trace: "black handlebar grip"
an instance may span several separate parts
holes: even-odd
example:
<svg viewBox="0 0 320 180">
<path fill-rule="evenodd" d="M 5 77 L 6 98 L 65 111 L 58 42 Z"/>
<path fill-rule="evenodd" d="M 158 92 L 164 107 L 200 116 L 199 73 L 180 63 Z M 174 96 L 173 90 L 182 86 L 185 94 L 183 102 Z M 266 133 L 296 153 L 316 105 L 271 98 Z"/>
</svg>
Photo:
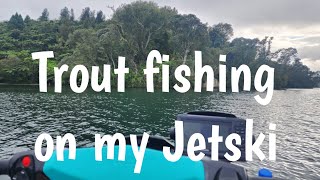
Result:
<svg viewBox="0 0 320 180">
<path fill-rule="evenodd" d="M 1 161 L 0 162 L 0 175 L 9 175 L 9 160 L 3 160 Z"/>
</svg>

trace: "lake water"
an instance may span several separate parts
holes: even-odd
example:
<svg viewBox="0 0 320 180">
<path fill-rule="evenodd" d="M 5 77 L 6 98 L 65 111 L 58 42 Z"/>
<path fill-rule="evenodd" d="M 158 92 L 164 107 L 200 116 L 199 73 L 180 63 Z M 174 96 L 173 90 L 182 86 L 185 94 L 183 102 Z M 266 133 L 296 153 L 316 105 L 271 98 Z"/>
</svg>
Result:
<svg viewBox="0 0 320 180">
<path fill-rule="evenodd" d="M 260 162 L 257 158 L 252 162 L 240 164 L 248 168 L 249 173 L 253 175 L 262 167 L 270 168 L 276 177 L 281 177 L 287 179 L 319 179 L 320 173 L 320 89 L 290 90 L 276 91 L 270 104 L 266 106 L 259 105 L 254 99 L 255 93 L 190 93 L 182 94 L 174 92 L 166 93 L 159 92 L 147 93 L 145 89 L 126 89 L 126 93 L 98 93 L 88 92 L 81 94 L 76 94 L 69 91 L 61 94 L 49 93 L 39 93 L 37 86 L 0 86 L 0 159 L 9 158 L 13 153 L 33 148 L 36 137 L 43 132 L 49 133 L 53 136 L 62 135 L 69 132 L 75 134 L 78 147 L 94 146 L 94 134 L 111 134 L 119 132 L 127 135 L 131 133 L 139 134 L 147 132 L 153 135 L 168 136 L 168 129 L 173 126 L 176 114 L 197 110 L 209 110 L 233 113 L 239 117 L 254 119 L 254 134 L 264 133 L 268 134 L 269 123 L 275 123 L 277 127 L 277 160 L 273 162 L 268 160 Z M 262 147 L 264 153 L 268 152 L 267 140 Z"/>
</svg>

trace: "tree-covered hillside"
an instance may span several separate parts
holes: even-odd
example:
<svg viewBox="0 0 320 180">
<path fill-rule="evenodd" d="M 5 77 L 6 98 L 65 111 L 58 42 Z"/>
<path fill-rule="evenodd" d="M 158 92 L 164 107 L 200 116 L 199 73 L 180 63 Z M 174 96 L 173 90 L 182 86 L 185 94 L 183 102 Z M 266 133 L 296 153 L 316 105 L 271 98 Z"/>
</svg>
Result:
<svg viewBox="0 0 320 180">
<path fill-rule="evenodd" d="M 88 8 L 84 8 L 80 17 L 75 17 L 73 10 L 65 7 L 61 11 L 59 19 L 50 19 L 49 13 L 46 8 L 37 20 L 32 19 L 28 16 L 23 17 L 17 12 L 7 21 L 0 23 L 0 83 L 38 83 L 38 61 L 31 60 L 31 53 L 49 50 L 55 52 L 55 59 L 50 60 L 48 66 L 49 80 L 53 78 L 53 67 L 65 64 L 72 66 L 78 64 L 83 64 L 89 67 L 96 65 L 110 64 L 116 68 L 118 56 L 125 56 L 131 71 L 126 78 L 127 87 L 145 87 L 145 77 L 142 70 L 145 66 L 146 57 L 151 50 L 156 49 L 162 53 L 170 55 L 170 68 L 175 69 L 178 65 L 187 64 L 192 69 L 194 65 L 194 50 L 201 50 L 203 54 L 203 64 L 208 64 L 214 67 L 218 77 L 219 54 L 227 54 L 227 65 L 229 72 L 231 67 L 236 67 L 246 63 L 251 69 L 253 76 L 260 65 L 265 64 L 275 68 L 275 88 L 306 88 L 313 87 L 318 84 L 319 78 L 315 79 L 315 73 L 310 71 L 308 67 L 302 64 L 296 48 L 281 49 L 275 52 L 270 51 L 273 38 L 269 37 L 262 39 L 248 39 L 240 37 L 234 38 L 232 25 L 225 23 L 219 23 L 212 25 L 205 24 L 194 14 L 180 14 L 175 8 L 167 7 L 160 7 L 152 2 L 137 1 L 130 4 L 125 4 L 115 9 L 110 7 L 113 12 L 111 19 L 106 19 L 102 11 L 95 12 Z M 156 83 L 160 84 L 161 76 L 155 78 Z M 63 81 L 68 84 L 68 78 Z M 173 77 L 171 83 L 176 83 Z"/>
</svg>

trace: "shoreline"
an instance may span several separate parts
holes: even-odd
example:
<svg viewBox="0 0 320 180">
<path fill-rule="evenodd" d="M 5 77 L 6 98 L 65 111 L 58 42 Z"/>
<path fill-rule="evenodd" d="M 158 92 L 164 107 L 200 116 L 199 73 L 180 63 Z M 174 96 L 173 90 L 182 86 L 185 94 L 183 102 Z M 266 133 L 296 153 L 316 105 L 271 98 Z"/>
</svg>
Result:
<svg viewBox="0 0 320 180">
<path fill-rule="evenodd" d="M 14 83 L 16 84 L 6 83 L 0 83 L 0 87 L 3 86 L 39 86 L 39 84 L 18 84 Z M 290 88 L 274 89 L 275 90 L 282 90 L 297 89 L 316 89 L 320 88 L 320 87 L 312 87 L 310 88 Z M 126 87 L 126 89 L 130 89 L 141 88 L 147 88 L 145 87 Z M 155 87 L 155 89 L 161 89 L 161 87 Z M 48 84 L 48 87 L 55 87 L 53 86 L 49 86 Z M 203 89 L 205 89 L 204 87 Z M 216 87 L 215 89 L 217 89 Z"/>
</svg>

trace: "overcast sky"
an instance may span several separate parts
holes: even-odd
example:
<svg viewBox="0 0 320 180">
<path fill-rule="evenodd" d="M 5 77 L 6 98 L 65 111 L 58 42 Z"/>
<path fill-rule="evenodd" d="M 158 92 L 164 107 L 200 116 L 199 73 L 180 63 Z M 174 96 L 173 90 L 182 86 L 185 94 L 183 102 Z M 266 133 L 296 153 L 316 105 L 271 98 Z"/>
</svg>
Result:
<svg viewBox="0 0 320 180">
<path fill-rule="evenodd" d="M 179 12 L 184 14 L 189 13 L 197 15 L 203 22 L 207 22 L 210 25 L 216 24 L 220 22 L 225 22 L 233 25 L 235 33 L 235 37 L 245 37 L 249 38 L 271 36 L 275 38 L 273 42 L 273 50 L 283 48 L 294 47 L 298 49 L 300 57 L 303 59 L 303 63 L 307 65 L 313 70 L 320 70 L 320 0 L 201 0 L 158 0 L 157 3 L 162 6 L 167 5 L 177 8 Z M 129 0 L 126 1 L 122 0 L 50 0 L 0 0 L 1 4 L 0 9 L 0 20 L 8 20 L 13 13 L 18 12 L 24 15 L 29 15 L 33 18 L 38 18 L 44 8 L 48 8 L 50 14 L 50 18 L 58 18 L 61 9 L 66 6 L 75 10 L 76 17 L 80 15 L 81 11 L 85 6 L 95 10 L 102 10 L 109 18 L 112 14 L 111 10 L 107 8 L 107 5 L 117 7 L 124 3 L 129 3 L 133 1 Z"/>
</svg>

